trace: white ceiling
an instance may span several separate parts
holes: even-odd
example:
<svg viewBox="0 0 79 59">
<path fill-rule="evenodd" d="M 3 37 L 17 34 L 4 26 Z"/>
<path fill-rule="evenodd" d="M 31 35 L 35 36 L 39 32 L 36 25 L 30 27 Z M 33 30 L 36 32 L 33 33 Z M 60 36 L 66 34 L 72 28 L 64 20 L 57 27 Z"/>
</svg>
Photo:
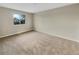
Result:
<svg viewBox="0 0 79 59">
<path fill-rule="evenodd" d="M 18 10 L 24 11 L 32 13 L 35 13 L 47 10 L 61 7 L 68 5 L 71 5 L 71 3 L 0 3 L 1 8 L 2 7 L 5 7 Z"/>
</svg>

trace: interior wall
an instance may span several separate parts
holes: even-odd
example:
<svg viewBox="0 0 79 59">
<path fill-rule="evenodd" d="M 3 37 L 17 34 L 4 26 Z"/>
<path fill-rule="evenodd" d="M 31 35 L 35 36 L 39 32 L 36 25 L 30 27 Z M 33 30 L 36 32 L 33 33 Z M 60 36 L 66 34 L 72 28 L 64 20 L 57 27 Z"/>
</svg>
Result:
<svg viewBox="0 0 79 59">
<path fill-rule="evenodd" d="M 28 13 L 20 11 L 7 8 L 0 7 L 0 38 L 3 37 L 11 35 L 20 33 L 28 31 L 33 29 L 31 28 L 33 27 L 32 24 L 32 17 L 33 17 L 31 13 Z M 13 14 L 18 14 L 25 15 L 25 17 L 26 15 L 25 24 L 18 25 L 14 25 L 14 23 L 12 22 L 14 22 L 13 18 Z"/>
<path fill-rule="evenodd" d="M 35 30 L 39 31 L 40 32 L 46 33 L 50 35 L 57 36 L 68 39 L 76 41 L 79 41 L 79 4 L 74 4 L 72 5 L 67 6 L 59 8 L 58 8 L 51 10 L 46 11 L 37 13 L 34 15 L 34 22 Z"/>
</svg>

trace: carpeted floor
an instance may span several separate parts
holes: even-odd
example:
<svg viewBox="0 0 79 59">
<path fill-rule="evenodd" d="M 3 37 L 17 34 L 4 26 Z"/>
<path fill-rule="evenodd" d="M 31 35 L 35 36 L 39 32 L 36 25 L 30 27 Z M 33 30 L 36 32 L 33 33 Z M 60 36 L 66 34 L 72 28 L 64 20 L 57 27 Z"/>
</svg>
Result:
<svg viewBox="0 0 79 59">
<path fill-rule="evenodd" d="M 25 33 L 17 35 L 15 35 L 3 38 L 0 39 L 0 54 L 3 55 L 64 55 L 67 54 L 65 55 L 69 54 L 67 55 L 75 54 L 79 54 L 79 43 L 72 41 L 60 38 L 53 36 L 52 36 L 38 32 L 33 31 L 31 32 Z"/>
</svg>

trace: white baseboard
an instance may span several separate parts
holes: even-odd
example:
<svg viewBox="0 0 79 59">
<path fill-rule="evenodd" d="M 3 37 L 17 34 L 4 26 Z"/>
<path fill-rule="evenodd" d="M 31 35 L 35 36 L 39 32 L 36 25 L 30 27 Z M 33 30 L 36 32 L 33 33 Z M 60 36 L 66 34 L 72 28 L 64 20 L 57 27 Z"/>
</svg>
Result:
<svg viewBox="0 0 79 59">
<path fill-rule="evenodd" d="M 1 38 L 14 35 L 17 34 L 24 33 L 25 32 L 32 31 L 32 29 L 30 29 L 28 30 L 15 33 L 9 34 L 2 36 L 0 36 L 0 38 Z"/>
<path fill-rule="evenodd" d="M 38 32 L 44 33 L 49 35 L 58 37 L 69 40 L 74 41 L 79 43 L 79 39 L 75 39 L 67 37 L 65 37 L 58 35 L 53 34 L 53 35 L 48 33 L 36 30 Z"/>
<path fill-rule="evenodd" d="M 52 35 L 55 36 L 65 39 L 74 41 L 79 42 L 79 40 L 67 37 L 65 37 L 58 35 Z"/>
</svg>

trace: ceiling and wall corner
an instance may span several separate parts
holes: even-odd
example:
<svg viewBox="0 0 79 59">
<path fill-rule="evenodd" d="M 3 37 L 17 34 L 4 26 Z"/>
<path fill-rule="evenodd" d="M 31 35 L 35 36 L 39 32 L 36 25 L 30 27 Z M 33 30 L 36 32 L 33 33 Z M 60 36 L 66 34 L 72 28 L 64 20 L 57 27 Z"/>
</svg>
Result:
<svg viewBox="0 0 79 59">
<path fill-rule="evenodd" d="M 0 7 L 4 7 L 13 9 L 18 10 L 19 10 L 31 13 L 38 13 L 39 12 L 48 10 L 57 8 L 69 5 L 73 4 L 71 3 L 0 3 Z"/>
</svg>

